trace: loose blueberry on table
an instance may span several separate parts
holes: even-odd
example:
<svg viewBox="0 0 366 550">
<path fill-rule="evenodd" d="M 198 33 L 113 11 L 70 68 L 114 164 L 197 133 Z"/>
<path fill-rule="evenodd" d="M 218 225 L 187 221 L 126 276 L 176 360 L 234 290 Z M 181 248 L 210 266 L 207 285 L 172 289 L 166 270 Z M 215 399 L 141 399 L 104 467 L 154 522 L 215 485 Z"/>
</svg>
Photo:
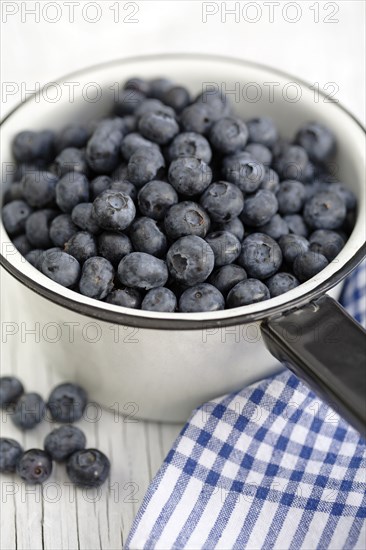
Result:
<svg viewBox="0 0 366 550">
<path fill-rule="evenodd" d="M 64 383 L 55 387 L 50 394 L 47 405 L 53 420 L 64 423 L 69 423 L 81 419 L 87 404 L 87 393 L 81 386 L 71 383 Z"/>
<path fill-rule="evenodd" d="M 38 393 L 31 392 L 29 393 L 24 393 L 17 401 L 11 419 L 15 425 L 23 430 L 28 430 L 32 429 L 44 419 L 46 410 L 46 406 L 44 401 Z"/>
<path fill-rule="evenodd" d="M 16 378 L 12 376 L 5 376 L 0 378 L 0 407 L 3 408 L 15 404 L 24 392 L 24 388 L 22 383 Z"/>
<path fill-rule="evenodd" d="M 40 484 L 47 480 L 51 474 L 52 470 L 52 460 L 48 453 L 39 449 L 30 449 L 23 454 L 16 466 L 16 471 L 22 480 L 29 484 Z"/>
<path fill-rule="evenodd" d="M 86 438 L 83 432 L 75 426 L 71 425 L 65 425 L 51 431 L 46 437 L 44 443 L 44 448 L 54 461 L 61 462 L 65 461 L 75 452 L 84 449 L 86 444 Z"/>
<path fill-rule="evenodd" d="M 57 283 L 74 291 L 116 306 L 162 312 L 189 312 L 212 311 L 255 303 L 287 292 L 316 275 L 338 255 L 350 235 L 357 205 L 354 193 L 328 171 L 337 146 L 333 131 L 316 121 L 310 121 L 297 129 L 293 140 L 280 136 L 275 124 L 268 116 L 260 116 L 246 120 L 236 114 L 226 97 L 218 93 L 201 93 L 194 98 L 186 88 L 166 78 L 145 79 L 132 77 L 124 85 L 108 118 L 91 121 L 88 125 L 72 124 L 58 132 L 26 130 L 16 135 L 13 142 L 13 154 L 16 164 L 14 180 L 4 196 L 3 219 L 5 228 L 16 247 L 34 267 Z M 11 398 L 11 390 L 0 387 L 2 404 Z"/>
<path fill-rule="evenodd" d="M 20 459 L 23 454 L 23 450 L 21 446 L 18 442 L 13 439 L 9 438 L 4 438 L 0 437 L 0 473 L 14 473 L 17 465 Z"/>
<path fill-rule="evenodd" d="M 72 482 L 76 485 L 82 487 L 98 487 L 104 483 L 108 476 L 110 471 L 110 463 L 108 458 L 100 451 L 96 449 L 85 449 L 76 452 L 71 455 L 66 465 L 67 474 Z"/>
</svg>

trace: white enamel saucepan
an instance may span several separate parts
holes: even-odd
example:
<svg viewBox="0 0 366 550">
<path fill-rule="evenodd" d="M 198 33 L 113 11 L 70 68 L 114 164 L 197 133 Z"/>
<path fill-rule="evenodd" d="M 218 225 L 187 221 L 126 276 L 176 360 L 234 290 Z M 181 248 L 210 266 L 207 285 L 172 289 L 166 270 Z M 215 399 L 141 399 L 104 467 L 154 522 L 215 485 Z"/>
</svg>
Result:
<svg viewBox="0 0 366 550">
<path fill-rule="evenodd" d="M 32 369 L 36 378 L 38 365 L 45 363 L 60 374 L 62 379 L 77 381 L 89 391 L 91 398 L 107 407 L 118 405 L 120 411 L 149 419 L 184 422 L 192 409 L 212 398 L 240 388 L 282 368 L 273 356 L 285 363 L 359 430 L 364 430 L 366 422 L 365 399 L 365 333 L 328 294 L 365 256 L 365 136 L 363 128 L 344 108 L 322 96 L 314 98 L 314 90 L 300 80 L 267 67 L 238 60 L 204 55 L 162 55 L 125 59 L 88 69 L 59 80 L 57 85 L 34 96 L 14 109 L 2 123 L 1 138 L 2 181 L 6 188 L 12 168 L 11 143 L 16 133 L 24 129 L 60 129 L 73 120 L 83 122 L 109 113 L 118 84 L 132 76 L 150 77 L 166 76 L 197 93 L 209 83 L 217 85 L 224 93 L 236 90 L 236 95 L 230 94 L 236 112 L 246 118 L 261 115 L 271 115 L 284 137 L 291 137 L 305 121 L 317 120 L 331 127 L 338 139 L 337 175 L 358 197 L 358 214 L 354 229 L 343 250 L 324 270 L 310 280 L 287 293 L 267 301 L 233 309 L 209 313 L 159 313 L 128 309 L 93 300 L 53 282 L 30 265 L 14 248 L 5 230 L 1 227 L 1 245 L 3 309 L 3 356 L 13 353 L 12 345 L 26 358 L 24 368 Z M 37 324 L 38 338 L 26 336 L 22 331 Z"/>
</svg>

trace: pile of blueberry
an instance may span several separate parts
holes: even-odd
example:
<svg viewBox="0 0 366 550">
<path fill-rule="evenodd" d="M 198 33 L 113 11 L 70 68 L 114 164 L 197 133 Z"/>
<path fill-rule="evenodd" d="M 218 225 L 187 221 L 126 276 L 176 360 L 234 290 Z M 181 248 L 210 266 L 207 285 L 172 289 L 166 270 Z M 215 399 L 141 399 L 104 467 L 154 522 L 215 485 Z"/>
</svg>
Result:
<svg viewBox="0 0 366 550">
<path fill-rule="evenodd" d="M 12 420 L 16 426 L 24 430 L 32 429 L 44 419 L 46 407 L 53 421 L 65 424 L 60 427 L 53 429 L 46 437 L 44 441 L 44 450 L 38 449 L 31 449 L 25 452 L 21 446 L 16 440 L 8 438 L 0 438 L 0 473 L 17 473 L 24 482 L 31 484 L 43 483 L 51 476 L 53 461 L 66 463 L 66 470 L 71 481 L 76 485 L 82 487 L 98 487 L 107 479 L 110 469 L 110 463 L 107 457 L 100 451 L 96 449 L 85 449 L 86 443 L 86 436 L 78 427 L 68 424 L 81 418 L 87 404 L 87 394 L 80 386 L 69 383 L 62 384 L 53 389 L 46 404 L 38 393 L 25 393 L 22 383 L 15 377 L 8 376 L 0 378 L 0 407 L 5 408 L 10 412 Z"/>
<path fill-rule="evenodd" d="M 193 99 L 187 89 L 163 78 L 148 81 L 136 77 L 126 82 L 109 118 L 93 121 L 87 125 L 71 124 L 58 133 L 24 131 L 14 137 L 13 152 L 17 165 L 14 181 L 6 194 L 3 215 L 4 224 L 16 247 L 34 267 L 53 280 L 86 296 L 124 307 L 166 312 L 189 312 L 212 311 L 236 307 L 268 299 L 288 291 L 311 278 L 327 266 L 342 249 L 353 227 L 356 205 L 355 195 L 329 173 L 329 165 L 336 148 L 335 137 L 327 127 L 317 122 L 306 123 L 298 131 L 293 141 L 282 139 L 270 117 L 258 117 L 245 121 L 234 114 L 227 98 L 214 90 L 207 90 Z"/>
</svg>

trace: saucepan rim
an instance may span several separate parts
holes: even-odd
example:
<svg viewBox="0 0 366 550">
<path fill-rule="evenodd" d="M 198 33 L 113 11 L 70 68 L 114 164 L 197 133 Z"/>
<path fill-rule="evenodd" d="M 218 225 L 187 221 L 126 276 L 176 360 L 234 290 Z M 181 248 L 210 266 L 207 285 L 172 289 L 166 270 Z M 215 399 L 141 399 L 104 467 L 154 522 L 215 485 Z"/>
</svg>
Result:
<svg viewBox="0 0 366 550">
<path fill-rule="evenodd" d="M 301 307 L 334 287 L 356 267 L 366 255 L 366 242 L 362 244 L 351 256 L 336 269 L 332 268 L 331 272 L 328 276 L 320 275 L 294 289 L 283 295 L 263 302 L 215 312 L 189 313 L 161 313 L 138 310 L 117 306 L 89 298 L 55 283 L 33 267 L 14 248 L 11 254 L 3 254 L 4 249 L 11 241 L 1 222 L 1 239 L 0 264 L 15 278 L 24 285 L 53 303 L 83 315 L 111 323 L 148 329 L 181 330 L 193 330 L 252 323 L 281 314 L 289 310 Z M 303 80 L 278 69 L 258 63 L 227 56 L 193 53 L 175 53 L 173 54 L 158 54 L 129 57 L 87 67 L 64 76 L 54 82 L 61 83 L 65 80 L 110 67 L 151 61 L 168 60 L 215 61 L 236 64 L 242 67 L 250 67 L 259 69 L 300 84 L 305 88 L 310 89 L 310 85 Z M 1 127 L 17 111 L 43 91 L 41 90 L 13 108 L 1 122 Z M 353 120 L 365 134 L 365 129 L 358 119 L 343 106 L 338 103 L 335 106 Z M 331 263 L 323 272 L 329 271 Z M 323 97 L 327 96 L 320 92 Z M 307 291 L 306 286 L 310 287 Z"/>
</svg>

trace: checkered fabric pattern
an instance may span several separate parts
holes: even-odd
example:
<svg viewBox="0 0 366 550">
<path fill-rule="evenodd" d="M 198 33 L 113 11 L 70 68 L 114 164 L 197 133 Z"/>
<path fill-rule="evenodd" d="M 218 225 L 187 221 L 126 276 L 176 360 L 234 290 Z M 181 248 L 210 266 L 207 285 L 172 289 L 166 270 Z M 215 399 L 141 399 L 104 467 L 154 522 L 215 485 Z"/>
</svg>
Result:
<svg viewBox="0 0 366 550">
<path fill-rule="evenodd" d="M 127 549 L 212 549 L 323 549 L 366 549 L 366 443 L 356 431 L 327 406 L 293 375 L 286 371 L 250 386 L 241 391 L 207 403 L 193 412 L 148 490 L 126 543 Z M 366 268 L 365 264 L 346 281 L 342 297 L 350 312 L 365 322 L 365 313 L 361 302 L 365 300 L 365 278 Z"/>
</svg>

